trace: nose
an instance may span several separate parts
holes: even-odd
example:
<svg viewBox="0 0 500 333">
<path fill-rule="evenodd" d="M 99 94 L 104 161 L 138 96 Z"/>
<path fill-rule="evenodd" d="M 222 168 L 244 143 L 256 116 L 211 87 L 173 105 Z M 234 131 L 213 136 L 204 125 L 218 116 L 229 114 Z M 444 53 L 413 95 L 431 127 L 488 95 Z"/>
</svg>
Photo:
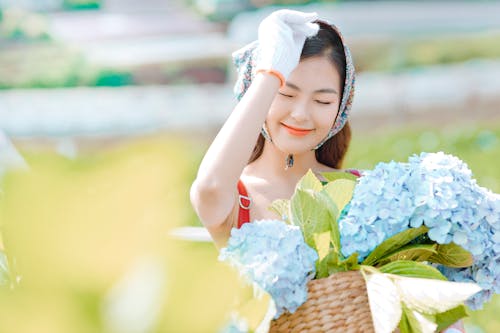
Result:
<svg viewBox="0 0 500 333">
<path fill-rule="evenodd" d="M 302 122 L 308 119 L 309 115 L 307 105 L 308 104 L 304 101 L 296 100 L 291 107 L 291 111 L 290 116 L 298 123 Z"/>
</svg>

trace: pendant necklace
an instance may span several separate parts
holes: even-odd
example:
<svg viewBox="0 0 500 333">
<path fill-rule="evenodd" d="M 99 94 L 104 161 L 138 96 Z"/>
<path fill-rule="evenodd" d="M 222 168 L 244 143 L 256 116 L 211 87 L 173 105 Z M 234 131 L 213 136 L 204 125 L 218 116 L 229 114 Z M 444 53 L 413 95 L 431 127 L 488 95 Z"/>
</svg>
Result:
<svg viewBox="0 0 500 333">
<path fill-rule="evenodd" d="M 294 159 L 293 154 L 288 154 L 287 158 L 286 159 L 285 170 L 286 170 L 292 167 L 294 163 Z"/>
</svg>

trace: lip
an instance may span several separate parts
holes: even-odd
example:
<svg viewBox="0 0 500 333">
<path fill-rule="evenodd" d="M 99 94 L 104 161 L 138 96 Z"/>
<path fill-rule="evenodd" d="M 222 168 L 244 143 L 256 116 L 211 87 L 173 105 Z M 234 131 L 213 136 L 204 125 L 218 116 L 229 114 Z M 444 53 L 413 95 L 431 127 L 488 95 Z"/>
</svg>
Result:
<svg viewBox="0 0 500 333">
<path fill-rule="evenodd" d="M 297 128 L 281 123 L 286 130 L 292 135 L 297 136 L 304 136 L 312 132 L 312 129 L 303 129 Z"/>
</svg>

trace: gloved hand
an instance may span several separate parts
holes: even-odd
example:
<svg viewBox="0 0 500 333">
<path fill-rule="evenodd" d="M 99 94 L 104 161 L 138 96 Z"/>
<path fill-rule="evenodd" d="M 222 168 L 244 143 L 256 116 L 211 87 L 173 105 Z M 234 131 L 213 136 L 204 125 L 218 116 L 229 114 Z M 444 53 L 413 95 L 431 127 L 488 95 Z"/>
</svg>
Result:
<svg viewBox="0 0 500 333">
<path fill-rule="evenodd" d="M 259 53 L 259 57 L 257 63 L 257 71 L 263 70 L 280 73 L 285 80 L 299 63 L 301 52 L 306 38 L 316 34 L 319 29 L 318 24 L 311 23 L 319 16 L 315 13 L 305 13 L 298 11 L 284 9 L 273 12 L 260 23 L 258 31 Z"/>
</svg>

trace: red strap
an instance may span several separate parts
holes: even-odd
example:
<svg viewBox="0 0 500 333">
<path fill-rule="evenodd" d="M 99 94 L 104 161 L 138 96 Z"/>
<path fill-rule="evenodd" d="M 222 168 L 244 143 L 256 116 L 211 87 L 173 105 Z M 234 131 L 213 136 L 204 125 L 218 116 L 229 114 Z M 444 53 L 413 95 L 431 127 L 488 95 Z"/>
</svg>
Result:
<svg viewBox="0 0 500 333">
<path fill-rule="evenodd" d="M 251 204 L 251 199 L 249 198 L 245 187 L 241 180 L 239 180 L 237 185 L 239 194 L 238 198 L 239 206 L 238 223 L 237 227 L 238 229 L 245 223 L 251 222 L 250 221 L 250 212 L 249 208 Z"/>
<path fill-rule="evenodd" d="M 361 174 L 359 170 L 353 169 L 350 169 L 346 170 L 346 171 L 358 177 L 361 177 Z"/>
</svg>

